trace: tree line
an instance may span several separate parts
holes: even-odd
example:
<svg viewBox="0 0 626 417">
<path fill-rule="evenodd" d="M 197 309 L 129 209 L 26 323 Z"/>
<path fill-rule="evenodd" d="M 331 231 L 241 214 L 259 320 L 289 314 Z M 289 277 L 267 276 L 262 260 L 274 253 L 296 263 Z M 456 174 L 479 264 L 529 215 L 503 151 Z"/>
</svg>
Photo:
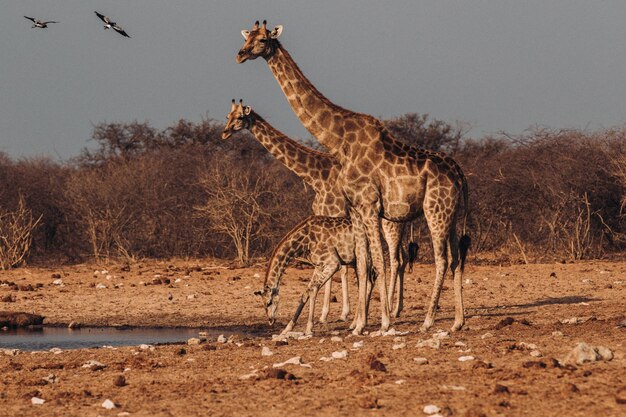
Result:
<svg viewBox="0 0 626 417">
<path fill-rule="evenodd" d="M 24 261 L 73 263 L 91 260 L 190 257 L 214 257 L 249 264 L 254 258 L 267 257 L 283 235 L 311 212 L 312 193 L 297 176 L 285 168 L 247 133 L 241 133 L 228 140 L 221 140 L 222 123 L 209 119 L 194 123 L 183 119 L 162 131 L 140 122 L 98 124 L 93 130 L 94 147 L 84 149 L 79 156 L 63 163 L 42 157 L 15 160 L 0 152 L 0 269 L 21 265 Z M 470 217 L 466 227 L 473 240 L 472 253 L 480 259 L 515 262 L 598 258 L 621 253 L 626 245 L 626 128 L 595 131 L 532 129 L 519 136 L 500 134 L 477 139 L 466 138 L 466 126 L 450 124 L 424 115 L 410 113 L 384 122 L 395 137 L 417 147 L 447 152 L 461 164 L 468 179 L 470 194 Z M 420 244 L 420 256 L 429 259 L 430 243 L 423 220 L 414 221 L 414 234 Z M 305 143 L 320 148 L 314 140 Z"/>
</svg>

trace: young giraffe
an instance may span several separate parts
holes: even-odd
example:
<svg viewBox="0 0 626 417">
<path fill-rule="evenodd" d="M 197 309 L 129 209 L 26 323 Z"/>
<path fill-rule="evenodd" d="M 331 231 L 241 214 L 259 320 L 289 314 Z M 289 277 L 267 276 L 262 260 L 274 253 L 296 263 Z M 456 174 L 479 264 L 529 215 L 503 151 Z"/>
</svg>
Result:
<svg viewBox="0 0 626 417">
<path fill-rule="evenodd" d="M 354 236 L 351 221 L 346 217 L 339 218 L 335 217 L 310 216 L 291 230 L 276 247 L 267 268 L 263 290 L 254 293 L 262 297 L 263 302 L 270 325 L 274 324 L 279 301 L 279 286 L 284 271 L 291 260 L 295 257 L 303 257 L 314 266 L 314 271 L 307 288 L 301 295 L 299 304 L 292 318 L 281 334 L 285 334 L 293 329 L 305 305 L 310 298 L 309 314 L 305 334 L 312 334 L 315 303 L 319 288 L 327 282 L 341 267 L 354 264 L 356 260 L 355 255 Z"/>
<path fill-rule="evenodd" d="M 233 99 L 222 138 L 227 139 L 235 132 L 247 128 L 265 148 L 288 168 L 304 180 L 315 192 L 315 197 L 313 203 L 313 213 L 318 216 L 335 217 L 346 217 L 348 213 L 348 204 L 337 183 L 337 178 L 341 167 L 335 158 L 328 154 L 311 149 L 288 137 L 268 123 L 248 106 L 243 106 L 242 101 L 237 105 Z M 400 284 L 398 288 L 399 298 L 395 314 L 399 315 L 402 307 L 402 285 L 405 268 L 407 264 L 407 256 L 401 251 L 402 225 L 397 223 L 383 221 L 383 229 L 388 241 L 398 241 L 396 247 L 400 248 L 400 254 L 394 254 L 391 260 L 392 270 Z M 347 277 L 347 267 L 342 267 L 342 285 L 343 305 L 341 319 L 346 320 L 350 309 L 348 296 Z M 324 300 L 320 322 L 325 323 L 329 310 L 330 300 L 331 280 L 326 283 Z"/>
<path fill-rule="evenodd" d="M 460 243 L 456 233 L 456 219 L 462 200 L 467 217 L 467 184 L 462 170 L 453 159 L 443 154 L 416 149 L 394 139 L 381 122 L 372 116 L 353 112 L 337 106 L 320 93 L 308 80 L 278 40 L 283 29 L 280 25 L 269 31 L 265 21 L 261 27 L 257 21 L 251 31 L 242 31 L 245 41 L 236 58 L 238 64 L 261 56 L 265 59 L 294 111 L 308 131 L 330 150 L 342 167 L 338 180 L 343 191 L 353 208 L 352 222 L 356 232 L 357 273 L 359 280 L 359 300 L 355 333 L 361 333 L 367 321 L 368 281 L 365 276 L 369 269 L 369 253 L 374 271 L 374 276 L 378 276 L 381 299 L 381 331 L 389 328 L 389 314 L 386 283 L 386 272 L 381 236 L 381 218 L 396 222 L 409 222 L 423 212 L 432 237 L 436 268 L 436 277 L 432 294 L 421 330 L 426 331 L 432 326 L 450 257 L 450 267 L 454 282 L 455 304 L 455 319 L 451 330 L 458 331 L 464 324 L 462 289 L 463 262 L 459 263 L 459 248 L 463 259 L 470 241 L 468 236 L 463 236 Z"/>
</svg>

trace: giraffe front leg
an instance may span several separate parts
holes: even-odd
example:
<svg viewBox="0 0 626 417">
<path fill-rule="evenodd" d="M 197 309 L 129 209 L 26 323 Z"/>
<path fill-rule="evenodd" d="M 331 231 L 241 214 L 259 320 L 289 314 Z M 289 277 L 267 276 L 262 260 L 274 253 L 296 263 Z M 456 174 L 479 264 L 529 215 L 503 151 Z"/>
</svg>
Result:
<svg viewBox="0 0 626 417">
<path fill-rule="evenodd" d="M 340 318 L 343 322 L 347 321 L 348 316 L 350 312 L 349 296 L 348 287 L 348 267 L 345 265 L 343 265 L 341 271 L 342 298 L 342 312 Z"/>
<path fill-rule="evenodd" d="M 445 276 L 448 265 L 447 250 L 446 246 L 447 240 L 445 234 L 430 230 L 433 242 L 433 246 L 436 268 L 436 276 L 430 301 L 428 305 L 426 316 L 424 322 L 420 328 L 420 331 L 425 332 L 434 324 L 435 315 Z"/>
<path fill-rule="evenodd" d="M 309 308 L 309 312 L 307 324 L 305 331 L 305 335 L 312 335 L 313 333 L 315 306 L 317 296 L 319 288 L 319 286 L 314 284 L 309 290 L 310 297 Z"/>
<path fill-rule="evenodd" d="M 324 286 L 325 289 L 323 302 L 321 315 L 320 316 L 320 323 L 326 323 L 330 308 L 331 294 L 332 280 L 328 280 Z"/>
<path fill-rule="evenodd" d="M 369 255 L 367 245 L 367 240 L 363 226 L 359 214 L 351 210 L 351 217 L 355 238 L 355 248 L 356 270 L 358 289 L 358 300 L 355 315 L 352 323 L 350 327 L 355 335 L 361 335 L 367 323 L 367 305 L 368 279 L 368 272 L 370 268 Z"/>
<path fill-rule="evenodd" d="M 404 223 L 399 223 L 382 220 L 382 229 L 389 252 L 390 278 L 388 296 L 388 304 L 389 308 L 393 307 L 392 317 L 399 317 L 401 311 L 403 307 L 403 265 L 400 260 L 401 244 L 404 227 Z M 394 306 L 394 300 L 396 293 L 396 284 L 398 287 L 398 294 L 397 301 Z"/>
<path fill-rule="evenodd" d="M 384 332 L 388 330 L 390 325 L 390 319 L 386 278 L 387 274 L 386 266 L 384 260 L 384 255 L 381 236 L 381 228 L 380 223 L 381 219 L 376 211 L 372 207 L 367 214 L 363 216 L 363 220 L 368 241 L 375 275 L 378 282 L 379 293 L 381 305 L 381 331 Z"/>
<path fill-rule="evenodd" d="M 307 289 L 301 296 L 301 299 L 299 304 L 295 311 L 292 319 L 281 333 L 283 335 L 293 330 L 294 327 L 309 297 L 309 293 Z"/>
</svg>

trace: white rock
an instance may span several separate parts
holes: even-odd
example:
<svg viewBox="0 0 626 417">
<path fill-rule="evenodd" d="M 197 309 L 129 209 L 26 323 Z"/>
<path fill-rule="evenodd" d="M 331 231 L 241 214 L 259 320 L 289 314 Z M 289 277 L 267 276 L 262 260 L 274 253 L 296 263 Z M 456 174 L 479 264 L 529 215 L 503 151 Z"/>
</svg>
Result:
<svg viewBox="0 0 626 417">
<path fill-rule="evenodd" d="M 54 354 L 61 354 L 63 352 L 62 349 L 58 348 L 59 347 L 56 347 L 52 348 L 48 351 Z"/>
<path fill-rule="evenodd" d="M 433 335 L 434 340 L 435 339 L 442 340 L 442 339 L 446 339 L 450 337 L 450 333 L 447 331 L 443 331 L 441 330 L 437 332 Z"/>
<path fill-rule="evenodd" d="M 82 368 L 97 368 L 102 369 L 106 367 L 106 365 L 102 363 L 92 359 L 91 359 L 86 362 L 86 363 L 82 365 Z"/>
<path fill-rule="evenodd" d="M 331 357 L 320 357 L 320 361 L 328 362 L 333 360 L 333 358 Z"/>
<path fill-rule="evenodd" d="M 272 356 L 274 354 L 270 349 L 269 347 L 265 346 L 263 346 L 261 351 L 261 355 L 264 356 Z"/>
<path fill-rule="evenodd" d="M 394 344 L 392 347 L 393 351 L 394 350 L 402 349 L 406 347 L 406 343 L 401 343 L 397 344 Z"/>
<path fill-rule="evenodd" d="M 337 359 L 343 359 L 347 358 L 348 352 L 345 350 L 341 350 L 343 351 L 338 351 L 334 352 L 331 354 L 332 358 Z"/>
<path fill-rule="evenodd" d="M 199 338 L 191 338 L 187 340 L 187 344 L 190 345 L 199 345 L 201 342 Z"/>
<path fill-rule="evenodd" d="M 31 403 L 34 405 L 41 405 L 45 403 L 45 400 L 37 397 L 32 397 L 31 399 Z"/>
<path fill-rule="evenodd" d="M 197 298 L 195 294 L 191 294 L 187 296 L 187 298 L 188 300 L 192 300 L 196 298 Z"/>
<path fill-rule="evenodd" d="M 101 283 L 98 283 L 95 288 L 98 289 L 106 289 L 107 287 L 107 286 Z"/>
<path fill-rule="evenodd" d="M 468 361 L 471 361 L 475 359 L 473 356 L 462 356 L 457 359 L 462 362 Z"/>
<path fill-rule="evenodd" d="M 48 383 L 56 383 L 58 378 L 53 374 L 49 374 L 49 375 L 43 378 L 42 379 L 42 380 L 47 382 Z"/>
<path fill-rule="evenodd" d="M 537 357 L 541 357 L 543 356 L 541 352 L 538 350 L 533 350 L 530 352 L 530 356 Z"/>
<path fill-rule="evenodd" d="M 55 285 L 63 285 L 63 283 L 62 279 L 56 279 L 54 280 L 53 280 L 52 284 Z"/>
<path fill-rule="evenodd" d="M 467 388 L 463 386 L 449 385 L 442 385 L 441 388 L 445 390 L 458 391 L 465 391 L 466 389 Z"/>
<path fill-rule="evenodd" d="M 491 332 L 487 332 L 479 337 L 481 337 L 481 339 L 485 339 L 490 338 L 494 336 Z"/>
<path fill-rule="evenodd" d="M 434 339 L 430 338 L 432 339 L 420 340 L 417 342 L 416 347 L 420 348 L 427 347 L 435 349 L 439 349 L 441 345 L 441 341 L 438 339 Z"/>
<path fill-rule="evenodd" d="M 458 341 L 454 343 L 454 346 L 460 347 L 464 347 L 467 345 L 464 342 Z"/>
<path fill-rule="evenodd" d="M 550 334 L 554 337 L 562 337 L 564 334 L 560 331 L 554 331 Z"/>
<path fill-rule="evenodd" d="M 581 365 L 587 362 L 592 362 L 601 360 L 605 360 L 609 361 L 613 359 L 613 352 L 609 349 L 603 346 L 592 346 L 585 343 L 579 343 L 573 350 L 569 352 L 563 361 L 566 363 Z"/>
<path fill-rule="evenodd" d="M 285 366 L 290 364 L 295 365 L 297 365 L 305 367 L 311 367 L 311 365 L 309 364 L 305 364 L 300 356 L 296 356 L 291 358 L 284 362 L 272 364 L 273 368 L 276 368 Z"/>
<path fill-rule="evenodd" d="M 239 379 L 241 380 L 245 380 L 249 379 L 254 378 L 257 376 L 257 370 L 254 370 L 253 372 L 246 374 L 240 376 Z"/>
<path fill-rule="evenodd" d="M 341 337 L 337 336 L 332 336 L 330 340 L 333 342 L 341 342 L 344 340 Z"/>
<path fill-rule="evenodd" d="M 201 342 L 203 342 L 207 341 L 209 336 L 207 331 L 201 331 L 198 333 L 198 337 Z"/>
<path fill-rule="evenodd" d="M 142 350 L 153 350 L 155 349 L 154 346 L 147 344 L 142 344 L 138 346 Z"/>
<path fill-rule="evenodd" d="M 363 347 L 364 345 L 363 341 L 358 341 L 353 343 L 353 348 L 355 349 L 359 349 Z"/>
<path fill-rule="evenodd" d="M 432 404 L 424 406 L 423 411 L 425 414 L 429 414 L 429 415 L 433 414 L 438 413 L 441 411 L 440 407 L 439 407 L 435 405 Z"/>
<path fill-rule="evenodd" d="M 428 359 L 424 357 L 415 357 L 413 360 L 419 365 L 427 364 L 428 363 Z"/>
<path fill-rule="evenodd" d="M 105 269 L 100 272 L 102 273 L 100 274 L 105 275 L 109 273 L 109 271 Z"/>
<path fill-rule="evenodd" d="M 174 283 L 178 283 L 182 281 L 180 278 L 176 278 L 174 281 Z"/>
<path fill-rule="evenodd" d="M 227 341 L 226 337 L 222 334 L 218 336 L 217 341 L 219 343 L 226 343 Z"/>
<path fill-rule="evenodd" d="M 107 280 L 110 280 L 114 277 L 112 275 L 108 275 L 105 277 Z"/>
<path fill-rule="evenodd" d="M 110 399 L 106 399 L 102 404 L 102 407 L 108 410 L 110 410 L 116 408 L 116 406 Z"/>
<path fill-rule="evenodd" d="M 19 352 L 19 350 L 17 349 L 0 349 L 0 353 L 1 351 L 4 355 L 11 356 L 16 356 Z"/>
<path fill-rule="evenodd" d="M 397 380 L 396 379 L 395 384 L 400 385 L 405 383 L 406 381 L 403 379 L 399 379 L 401 380 Z"/>
<path fill-rule="evenodd" d="M 260 278 L 260 274 L 258 273 L 256 273 L 252 276 L 255 278 Z"/>
</svg>

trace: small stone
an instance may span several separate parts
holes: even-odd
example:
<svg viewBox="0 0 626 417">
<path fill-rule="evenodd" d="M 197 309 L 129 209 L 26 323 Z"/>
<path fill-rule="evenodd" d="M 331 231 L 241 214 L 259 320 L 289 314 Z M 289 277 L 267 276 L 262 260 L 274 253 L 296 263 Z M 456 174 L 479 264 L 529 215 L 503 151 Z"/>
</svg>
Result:
<svg viewBox="0 0 626 417">
<path fill-rule="evenodd" d="M 333 342 L 341 342 L 344 340 L 341 337 L 337 336 L 332 336 L 330 340 Z"/>
<path fill-rule="evenodd" d="M 118 387 L 123 387 L 127 385 L 127 383 L 125 377 L 122 375 L 118 375 L 114 380 L 114 385 Z"/>
<path fill-rule="evenodd" d="M 397 344 L 394 344 L 392 347 L 393 351 L 394 350 L 402 349 L 406 347 L 406 343 L 401 343 Z"/>
<path fill-rule="evenodd" d="M 226 343 L 227 341 L 226 337 L 222 334 L 218 336 L 217 341 L 219 343 Z"/>
<path fill-rule="evenodd" d="M 401 380 L 397 380 L 396 379 L 395 384 L 400 385 L 404 384 L 406 381 L 403 379 L 399 379 Z"/>
<path fill-rule="evenodd" d="M 438 413 L 441 411 L 441 408 L 435 405 L 431 404 L 424 406 L 423 411 L 426 414 L 430 415 Z"/>
<path fill-rule="evenodd" d="M 347 358 L 348 352 L 345 350 L 341 350 L 343 351 L 338 351 L 334 352 L 331 354 L 332 358 L 337 359 L 343 359 Z"/>
<path fill-rule="evenodd" d="M 481 339 L 485 339 L 490 338 L 494 336 L 491 332 L 488 332 L 480 336 Z"/>
<path fill-rule="evenodd" d="M 59 285 L 57 286 L 63 285 L 63 281 L 60 279 L 56 279 L 54 280 L 53 280 L 52 284 L 55 285 Z"/>
<path fill-rule="evenodd" d="M 81 368 L 88 368 L 92 370 L 93 371 L 98 371 L 103 369 L 106 368 L 106 365 L 102 363 L 92 359 L 83 364 Z"/>
<path fill-rule="evenodd" d="M 506 317 L 496 324 L 494 328 L 495 330 L 499 330 L 503 328 L 511 325 L 515 322 L 514 318 L 510 317 Z"/>
<path fill-rule="evenodd" d="M 507 386 L 500 384 L 496 384 L 494 391 L 495 393 L 499 393 L 510 394 L 510 392 Z"/>
<path fill-rule="evenodd" d="M 377 359 L 375 355 L 371 355 L 369 358 L 368 362 L 369 362 L 370 369 L 381 372 L 386 372 L 387 370 L 385 364 L 384 364 Z"/>
<path fill-rule="evenodd" d="M 144 350 L 155 350 L 154 346 L 147 344 L 140 344 L 139 347 L 139 349 Z"/>
<path fill-rule="evenodd" d="M 589 345 L 586 343 L 579 343 L 573 350 L 568 353 L 563 362 L 567 364 L 572 364 L 581 365 L 587 362 L 593 362 L 599 360 L 609 360 L 613 359 L 613 354 L 608 348 L 601 346 L 594 347 Z"/>
<path fill-rule="evenodd" d="M 187 342 L 188 345 L 199 345 L 201 342 L 199 338 L 189 338 Z"/>
<path fill-rule="evenodd" d="M 562 337 L 565 335 L 560 331 L 554 331 L 550 334 L 554 337 Z"/>
<path fill-rule="evenodd" d="M 613 352 L 609 349 L 603 346 L 595 346 L 594 348 L 602 360 L 610 361 L 614 358 Z"/>
<path fill-rule="evenodd" d="M 106 289 L 107 287 L 107 286 L 101 283 L 98 283 L 95 288 L 98 289 Z"/>
<path fill-rule="evenodd" d="M 263 346 L 261 351 L 261 355 L 264 356 L 272 356 L 273 354 L 269 347 L 265 346 Z"/>
<path fill-rule="evenodd" d="M 47 383 L 56 383 L 57 381 L 57 377 L 53 374 L 49 374 L 49 375 L 41 379 Z"/>
<path fill-rule="evenodd" d="M 475 357 L 471 356 L 467 355 L 469 356 L 462 356 L 457 359 L 462 362 L 468 361 L 471 361 L 475 359 Z"/>
<path fill-rule="evenodd" d="M 353 349 L 359 349 L 363 347 L 364 346 L 364 342 L 362 341 L 357 341 L 359 342 L 354 342 L 353 345 Z"/>
<path fill-rule="evenodd" d="M 415 363 L 419 365 L 423 365 L 428 363 L 428 359 L 424 357 L 417 357 L 413 359 Z"/>
<path fill-rule="evenodd" d="M 626 386 L 624 386 L 617 391 L 616 396 L 616 402 L 619 404 L 626 404 Z"/>
<path fill-rule="evenodd" d="M 192 300 L 196 298 L 196 295 L 195 294 L 191 294 L 187 296 L 188 301 L 189 300 Z"/>
<path fill-rule="evenodd" d="M 438 339 L 434 339 L 430 338 L 432 339 L 422 340 L 418 341 L 416 345 L 417 348 L 427 347 L 435 349 L 439 349 L 441 345 L 441 341 Z"/>
<path fill-rule="evenodd" d="M 55 347 L 53 348 L 52 348 L 48 351 L 54 354 L 61 354 L 63 352 L 62 349 Z"/>
<path fill-rule="evenodd" d="M 538 350 L 533 350 L 530 352 L 530 356 L 535 357 L 539 357 L 543 356 L 541 352 Z"/>
<path fill-rule="evenodd" d="M 258 273 L 256 273 L 252 276 L 255 278 L 260 278 L 260 274 Z"/>
<path fill-rule="evenodd" d="M 110 410 L 116 408 L 115 402 L 114 404 L 110 399 L 106 399 L 102 404 L 102 407 L 108 410 Z"/>
<path fill-rule="evenodd" d="M 34 405 L 41 405 L 45 403 L 45 400 L 38 397 L 32 397 L 31 399 L 31 403 Z"/>
<path fill-rule="evenodd" d="M 464 347 L 467 345 L 464 342 L 458 341 L 454 343 L 454 346 L 459 347 Z"/>
</svg>

